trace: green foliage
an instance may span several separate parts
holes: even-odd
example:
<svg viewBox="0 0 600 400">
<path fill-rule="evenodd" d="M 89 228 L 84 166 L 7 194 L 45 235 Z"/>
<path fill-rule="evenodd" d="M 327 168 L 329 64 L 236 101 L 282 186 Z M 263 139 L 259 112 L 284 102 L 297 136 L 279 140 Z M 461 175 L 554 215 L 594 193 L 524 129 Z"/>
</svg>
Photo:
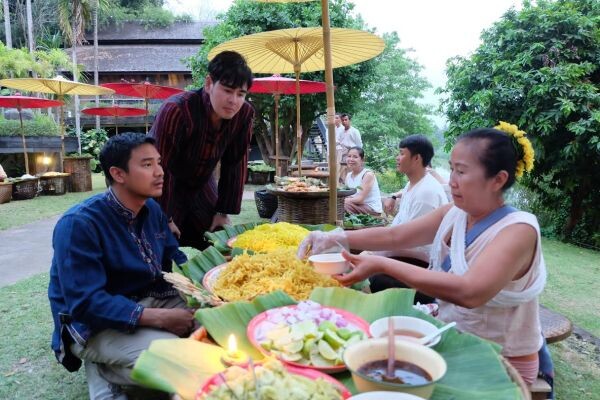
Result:
<svg viewBox="0 0 600 400">
<path fill-rule="evenodd" d="M 13 77 L 18 78 L 25 77 L 29 77 L 30 71 L 34 71 L 39 77 L 51 77 L 57 74 L 61 70 L 69 67 L 70 63 L 69 58 L 65 52 L 61 49 L 37 50 L 31 53 L 25 48 L 21 49 L 15 48 L 9 49 L 0 41 L 0 79 Z"/>
<path fill-rule="evenodd" d="M 57 136 L 60 134 L 59 130 L 59 126 L 52 118 L 47 115 L 35 113 L 32 120 L 23 120 L 24 131 L 26 136 Z M 8 120 L 1 116 L 0 117 L 0 136 L 21 136 L 20 120 Z"/>
<path fill-rule="evenodd" d="M 194 19 L 189 15 L 174 16 L 169 10 L 161 8 L 164 2 L 160 0 L 108 0 L 109 6 L 106 10 L 99 14 L 99 26 L 104 27 L 112 24 L 119 25 L 125 22 L 139 22 L 147 29 L 158 28 L 162 28 L 170 26 L 175 22 L 190 22 Z"/>
<path fill-rule="evenodd" d="M 395 159 L 398 154 L 398 141 L 393 138 L 381 136 L 374 140 L 364 143 L 365 159 L 367 166 L 371 169 L 377 172 L 382 172 L 390 169 L 395 170 L 396 163 Z"/>
<path fill-rule="evenodd" d="M 275 168 L 266 164 L 262 163 L 263 164 L 255 164 L 249 165 L 248 169 L 251 171 L 256 172 L 274 172 L 275 170 Z"/>
<path fill-rule="evenodd" d="M 103 129 L 91 129 L 81 133 L 80 139 L 81 143 L 81 147 L 82 153 L 86 153 L 94 157 L 91 161 L 91 168 L 92 172 L 100 172 L 101 170 L 99 159 L 99 155 L 101 150 L 104 145 L 108 140 L 108 136 L 107 132 Z"/>
<path fill-rule="evenodd" d="M 422 105 L 418 102 L 423 92 L 431 85 L 420 75 L 423 67 L 410 57 L 410 50 L 400 48 L 400 40 L 396 32 L 383 34 L 386 45 L 385 51 L 378 57 L 374 72 L 375 77 L 362 94 L 362 105 L 351 121 L 360 131 L 366 148 L 373 144 L 380 142 L 381 137 L 399 139 L 408 135 L 417 133 L 424 134 L 433 134 L 434 126 L 427 116 L 431 111 L 429 106 Z"/>
<path fill-rule="evenodd" d="M 452 141 L 460 133 L 476 127 L 493 126 L 500 120 L 515 123 L 529 134 L 536 152 L 535 167 L 530 177 L 522 182 L 535 196 L 534 211 L 552 213 L 561 236 L 573 240 L 587 240 L 597 234 L 600 223 L 600 209 L 596 206 L 600 200 L 600 43 L 600 3 L 595 0 L 557 0 L 532 3 L 526 2 L 521 11 L 510 10 L 496 23 L 482 34 L 482 44 L 469 59 L 458 57 L 448 61 L 448 82 L 442 93 L 447 96 L 442 106 L 451 124 L 446 137 Z M 564 215 L 556 210 L 565 210 Z"/>
<path fill-rule="evenodd" d="M 383 193 L 392 193 L 396 192 L 404 187 L 407 183 L 407 179 L 405 175 L 398 172 L 394 169 L 388 169 L 384 171 L 376 174 L 380 190 Z"/>
<path fill-rule="evenodd" d="M 266 31 L 296 27 L 312 27 L 321 25 L 320 3 L 316 2 L 273 4 L 242 0 L 236 0 L 226 13 L 217 17 L 218 25 L 205 28 L 204 32 L 205 42 L 197 54 L 187 60 L 192 72 L 195 86 L 201 87 L 207 72 L 207 53 L 217 45 L 240 36 Z M 353 112 L 360 108 L 360 95 L 374 77 L 373 73 L 377 59 L 350 66 L 335 69 L 334 76 L 336 87 L 336 102 L 338 107 L 343 106 L 344 111 Z M 274 100 L 272 95 L 253 95 L 250 99 L 257 111 L 254 132 L 261 148 L 267 157 L 275 154 L 270 132 L 274 132 Z M 294 157 L 296 144 L 295 139 L 295 96 L 281 96 L 279 115 L 282 155 Z M 351 15 L 354 5 L 346 0 L 332 0 L 330 4 L 330 14 L 331 26 L 342 28 L 365 29 L 364 21 Z M 307 133 L 315 118 L 326 111 L 326 100 L 324 95 L 304 95 L 300 97 L 301 109 L 301 124 L 303 132 Z M 302 73 L 301 79 L 324 81 L 324 72 Z M 303 136 L 304 143 L 308 135 Z"/>
<path fill-rule="evenodd" d="M 171 25 L 175 22 L 175 18 L 173 14 L 169 11 L 160 7 L 153 6 L 149 6 L 142 9 L 142 13 L 138 14 L 139 19 L 141 19 L 143 26 L 147 29 L 158 27 L 167 27 Z"/>
</svg>

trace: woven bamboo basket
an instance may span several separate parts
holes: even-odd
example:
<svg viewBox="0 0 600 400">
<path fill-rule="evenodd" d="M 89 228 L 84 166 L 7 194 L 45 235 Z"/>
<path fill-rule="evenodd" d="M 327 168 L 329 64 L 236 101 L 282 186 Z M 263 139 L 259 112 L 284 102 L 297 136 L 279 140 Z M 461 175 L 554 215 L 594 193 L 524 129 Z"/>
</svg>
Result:
<svg viewBox="0 0 600 400">
<path fill-rule="evenodd" d="M 277 215 L 279 221 L 301 224 L 319 224 L 328 223 L 328 217 L 329 205 L 328 192 L 318 192 L 296 193 L 284 192 L 276 190 L 270 190 L 267 185 L 267 191 L 278 196 L 278 204 Z M 337 192 L 337 220 L 343 220 L 344 212 L 344 198 L 354 193 L 354 189 Z"/>
<path fill-rule="evenodd" d="M 257 209 L 260 218 L 271 218 L 275 212 L 278 206 L 278 201 L 277 196 L 267 192 L 266 190 L 259 190 L 254 192 L 254 196 Z"/>
<path fill-rule="evenodd" d="M 13 182 L 12 195 L 13 200 L 25 200 L 32 199 L 38 195 L 39 189 L 39 178 L 35 178 L 33 179 L 27 179 L 19 181 Z"/>
<path fill-rule="evenodd" d="M 67 181 L 70 175 L 71 174 L 59 174 L 61 175 L 47 176 L 40 176 L 40 182 L 41 186 L 43 195 L 64 195 L 67 191 Z"/>
<path fill-rule="evenodd" d="M 90 163 L 91 157 L 65 157 L 63 163 L 64 172 L 70 174 L 70 178 L 68 180 L 68 186 L 67 190 L 70 192 L 84 192 L 92 190 L 92 185 Z"/>
<path fill-rule="evenodd" d="M 0 182 L 0 204 L 2 204 L 10 202 L 12 197 L 12 183 L 8 182 Z"/>
</svg>

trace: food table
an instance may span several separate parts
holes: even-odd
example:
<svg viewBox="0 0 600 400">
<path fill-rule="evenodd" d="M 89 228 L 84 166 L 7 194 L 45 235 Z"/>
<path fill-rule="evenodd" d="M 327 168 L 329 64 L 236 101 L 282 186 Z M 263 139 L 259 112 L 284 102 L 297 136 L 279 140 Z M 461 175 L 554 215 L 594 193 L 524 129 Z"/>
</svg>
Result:
<svg viewBox="0 0 600 400">
<path fill-rule="evenodd" d="M 319 179 L 326 183 L 328 183 L 329 175 L 329 171 L 324 171 L 312 169 L 308 170 L 309 169 L 303 169 L 302 171 L 302 175 L 303 177 L 307 177 Z M 299 172 L 296 170 L 291 172 L 291 176 L 294 177 L 298 177 L 300 176 Z"/>
<path fill-rule="evenodd" d="M 194 315 L 218 346 L 182 339 L 155 342 L 136 364 L 132 376 L 139 382 L 147 386 L 173 393 L 177 393 L 184 399 L 192 399 L 204 381 L 223 368 L 219 363 L 219 358 L 228 347 L 228 339 L 232 334 L 237 340 L 237 348 L 258 363 L 263 359 L 262 351 L 253 346 L 248 336 L 248 329 L 252 320 L 265 311 L 296 304 L 297 300 L 286 293 L 263 285 L 264 294 L 254 297 L 248 301 L 231 301 L 216 307 L 202 306 Z M 481 399 L 531 399 L 528 389 L 514 369 L 510 367 L 499 353 L 499 347 L 478 337 L 451 329 L 434 348 L 444 359 L 448 366 L 447 374 L 436 384 L 431 400 L 454 399 L 470 400 Z M 374 294 L 367 294 L 352 289 L 336 287 L 316 287 L 310 292 L 309 299 L 319 304 L 344 310 L 357 316 L 370 323 L 382 317 L 397 315 L 407 315 L 426 320 L 440 327 L 442 323 L 412 307 L 414 291 L 406 289 L 392 289 Z M 211 246 L 179 267 L 174 267 L 175 274 L 193 279 L 188 283 L 198 291 L 207 291 L 199 285 L 205 274 L 226 261 L 219 250 Z M 236 241 L 227 240 L 254 228 L 256 224 L 228 226 L 220 233 L 221 248 L 228 242 L 234 247 Z M 342 372 L 332 375 L 353 393 L 357 393 L 349 372 Z M 232 254 L 241 249 L 229 248 Z"/>
</svg>

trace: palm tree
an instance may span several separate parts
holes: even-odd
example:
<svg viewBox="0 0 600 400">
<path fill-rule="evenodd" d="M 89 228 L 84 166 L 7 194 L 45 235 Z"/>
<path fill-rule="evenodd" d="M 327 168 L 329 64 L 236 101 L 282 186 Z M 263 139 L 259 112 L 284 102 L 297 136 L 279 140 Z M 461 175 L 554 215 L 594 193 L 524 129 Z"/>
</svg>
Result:
<svg viewBox="0 0 600 400">
<path fill-rule="evenodd" d="M 98 10 L 100 5 L 99 0 L 95 0 L 93 7 L 93 15 L 94 37 L 93 39 L 94 43 L 94 84 L 99 86 L 99 77 L 98 54 Z M 100 117 L 96 115 L 96 130 L 100 130 Z M 96 107 L 99 107 L 99 97 L 97 94 L 95 98 L 95 103 Z"/>
<path fill-rule="evenodd" d="M 26 4 L 27 26 L 27 33 L 29 49 L 30 52 L 33 53 L 35 49 L 35 46 L 33 32 L 33 22 L 32 13 L 31 0 L 26 0 Z"/>
<path fill-rule="evenodd" d="M 5 33 L 6 45 L 8 49 L 12 49 L 12 43 L 11 24 L 10 17 L 9 0 L 3 0 L 4 21 L 5 27 Z"/>
</svg>

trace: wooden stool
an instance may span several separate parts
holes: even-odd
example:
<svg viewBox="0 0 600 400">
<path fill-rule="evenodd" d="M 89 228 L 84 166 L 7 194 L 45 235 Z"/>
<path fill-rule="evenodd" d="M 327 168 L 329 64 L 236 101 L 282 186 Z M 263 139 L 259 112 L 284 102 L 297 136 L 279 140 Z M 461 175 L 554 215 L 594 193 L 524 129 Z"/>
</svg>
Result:
<svg viewBox="0 0 600 400">
<path fill-rule="evenodd" d="M 540 307 L 540 320 L 543 334 L 548 344 L 557 342 L 565 339 L 571 335 L 573 327 L 572 323 L 568 318 L 563 315 L 548 309 L 544 307 Z"/>
<path fill-rule="evenodd" d="M 544 400 L 547 398 L 547 394 L 551 392 L 551 388 L 549 384 L 544 380 L 538 377 L 535 382 L 530 386 L 531 396 L 532 400 Z"/>
</svg>

